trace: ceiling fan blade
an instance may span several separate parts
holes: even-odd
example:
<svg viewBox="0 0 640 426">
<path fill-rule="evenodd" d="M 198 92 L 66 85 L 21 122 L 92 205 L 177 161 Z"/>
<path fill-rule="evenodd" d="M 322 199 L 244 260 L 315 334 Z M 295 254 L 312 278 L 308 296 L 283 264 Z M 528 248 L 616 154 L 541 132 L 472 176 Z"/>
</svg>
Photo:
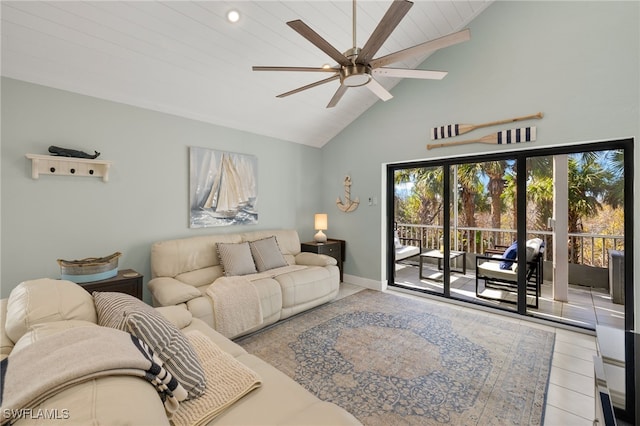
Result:
<svg viewBox="0 0 640 426">
<path fill-rule="evenodd" d="M 465 29 L 465 30 L 447 35 L 397 52 L 372 60 L 370 65 L 373 69 L 385 66 L 389 64 L 397 62 L 417 56 L 466 41 L 470 39 L 470 29 Z"/>
<path fill-rule="evenodd" d="M 336 106 L 339 101 L 346 92 L 348 88 L 349 87 L 341 84 L 334 94 L 330 101 L 326 107 L 327 108 L 332 108 Z"/>
<path fill-rule="evenodd" d="M 334 68 L 312 67 L 298 67 L 276 66 L 253 66 L 252 69 L 254 71 L 286 71 L 309 72 L 327 72 L 338 73 L 339 69 Z"/>
<path fill-rule="evenodd" d="M 351 65 L 351 61 L 329 43 L 301 20 L 287 21 L 287 25 L 293 29 L 341 65 L 346 66 Z"/>
<path fill-rule="evenodd" d="M 334 80 L 339 79 L 340 76 L 338 74 L 325 79 L 321 80 L 298 88 L 278 95 L 275 97 L 282 98 L 291 95 L 295 94 L 302 91 L 330 82 Z"/>
<path fill-rule="evenodd" d="M 381 100 L 386 101 L 394 97 L 378 82 L 372 78 L 365 86 L 380 98 Z"/>
<path fill-rule="evenodd" d="M 391 34 L 413 5 L 412 2 L 405 0 L 394 0 L 394 1 L 375 29 L 358 55 L 355 63 L 363 64 L 367 64 L 373 57 Z"/>
<path fill-rule="evenodd" d="M 437 71 L 413 69 L 389 68 L 378 68 L 371 71 L 374 76 L 389 77 L 407 78 L 426 79 L 442 80 L 448 73 L 443 71 Z"/>
</svg>

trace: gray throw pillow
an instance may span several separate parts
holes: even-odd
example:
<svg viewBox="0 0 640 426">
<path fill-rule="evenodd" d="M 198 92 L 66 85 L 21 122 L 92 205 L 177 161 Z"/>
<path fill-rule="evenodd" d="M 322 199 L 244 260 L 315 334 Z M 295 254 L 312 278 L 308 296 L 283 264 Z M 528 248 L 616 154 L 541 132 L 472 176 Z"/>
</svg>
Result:
<svg viewBox="0 0 640 426">
<path fill-rule="evenodd" d="M 280 267 L 288 266 L 288 265 L 280 249 L 275 236 L 250 242 L 250 249 L 258 271 L 261 272 Z"/>
<path fill-rule="evenodd" d="M 242 243 L 217 243 L 217 248 L 220 260 L 225 276 L 235 276 L 251 274 L 257 272 L 248 242 L 244 242 Z"/>
<path fill-rule="evenodd" d="M 206 379 L 204 370 L 197 355 L 186 336 L 176 327 L 150 306 L 136 298 L 127 294 L 111 292 L 93 292 L 94 300 L 98 317 L 98 325 L 113 328 L 128 332 L 146 343 L 163 362 L 165 369 L 186 389 L 189 399 L 200 396 L 204 393 L 206 386 Z"/>
</svg>

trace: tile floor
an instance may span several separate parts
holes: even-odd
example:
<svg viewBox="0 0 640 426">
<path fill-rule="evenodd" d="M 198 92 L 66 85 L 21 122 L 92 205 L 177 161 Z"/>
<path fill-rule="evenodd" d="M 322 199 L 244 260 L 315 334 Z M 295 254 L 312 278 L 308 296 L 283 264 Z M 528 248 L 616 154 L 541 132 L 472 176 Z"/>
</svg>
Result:
<svg viewBox="0 0 640 426">
<path fill-rule="evenodd" d="M 422 296 L 415 295 L 393 288 L 388 288 L 388 292 L 422 301 L 426 304 L 435 304 L 444 303 L 459 309 L 472 309 L 485 315 L 500 315 L 500 319 L 519 322 L 531 327 L 539 327 L 555 333 L 556 337 L 545 410 L 544 426 L 592 426 L 595 411 L 594 388 L 594 377 L 592 356 L 596 354 L 596 343 L 595 336 L 537 323 L 524 319 L 507 316 L 454 304 Z M 339 297 L 344 297 L 362 290 L 362 287 L 342 282 Z"/>
</svg>

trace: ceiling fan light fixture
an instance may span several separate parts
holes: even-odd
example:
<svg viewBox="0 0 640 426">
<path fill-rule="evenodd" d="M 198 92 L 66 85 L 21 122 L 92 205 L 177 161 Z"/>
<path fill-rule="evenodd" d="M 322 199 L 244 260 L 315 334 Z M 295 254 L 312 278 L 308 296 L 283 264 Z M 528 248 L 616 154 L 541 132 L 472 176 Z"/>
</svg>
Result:
<svg viewBox="0 0 640 426">
<path fill-rule="evenodd" d="M 365 85 L 372 79 L 371 70 L 368 66 L 359 64 L 341 68 L 341 84 L 348 87 L 357 87 Z"/>
<path fill-rule="evenodd" d="M 280 98 L 340 79 L 340 84 L 326 108 L 334 108 L 349 88 L 364 86 L 385 102 L 393 97 L 385 87 L 373 77 L 373 74 L 388 77 L 426 79 L 442 79 L 447 72 L 438 71 L 416 70 L 408 68 L 381 68 L 390 64 L 407 60 L 469 39 L 469 29 L 465 30 L 419 44 L 375 59 L 377 53 L 411 8 L 414 0 L 394 0 L 389 8 L 377 25 L 362 48 L 357 47 L 356 34 L 356 0 L 353 0 L 353 47 L 342 53 L 305 23 L 299 19 L 286 22 L 287 25 L 336 62 L 337 66 L 329 67 L 325 64 L 321 67 L 253 67 L 253 71 L 292 71 L 315 72 L 332 72 L 332 76 L 276 96 Z"/>
</svg>

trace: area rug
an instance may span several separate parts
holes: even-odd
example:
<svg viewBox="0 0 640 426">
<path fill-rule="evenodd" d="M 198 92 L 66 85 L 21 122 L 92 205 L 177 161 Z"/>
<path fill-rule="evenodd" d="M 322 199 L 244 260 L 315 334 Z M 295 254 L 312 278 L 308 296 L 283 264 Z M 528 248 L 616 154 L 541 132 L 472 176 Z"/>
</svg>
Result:
<svg viewBox="0 0 640 426">
<path fill-rule="evenodd" d="M 554 333 L 442 303 L 427 303 L 397 295 L 369 290 L 365 290 L 299 315 L 238 341 L 247 351 L 263 359 L 291 377 L 321 399 L 335 403 L 351 413 L 366 425 L 540 425 L 542 421 L 548 380 L 555 337 Z"/>
</svg>

